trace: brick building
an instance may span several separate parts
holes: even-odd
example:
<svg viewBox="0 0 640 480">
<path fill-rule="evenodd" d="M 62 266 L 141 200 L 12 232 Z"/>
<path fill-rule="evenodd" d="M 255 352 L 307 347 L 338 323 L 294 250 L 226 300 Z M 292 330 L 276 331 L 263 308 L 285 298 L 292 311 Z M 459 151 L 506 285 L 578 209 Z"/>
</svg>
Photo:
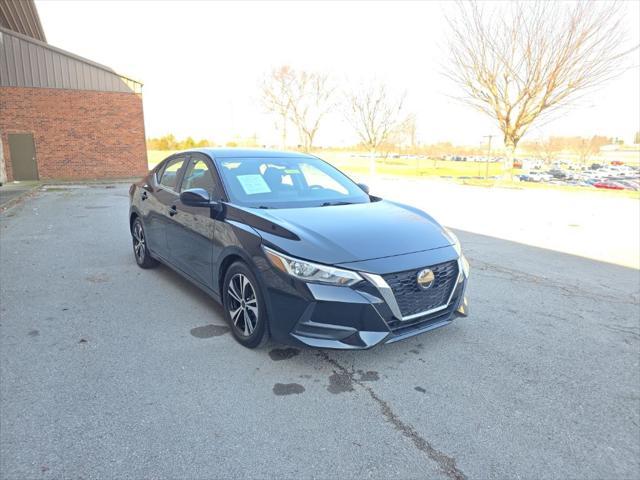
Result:
<svg viewBox="0 0 640 480">
<path fill-rule="evenodd" d="M 142 176 L 147 170 L 147 165 L 141 83 L 118 74 L 109 68 L 47 44 L 33 0 L 0 0 L 0 181 L 50 179 L 92 179 Z"/>
</svg>

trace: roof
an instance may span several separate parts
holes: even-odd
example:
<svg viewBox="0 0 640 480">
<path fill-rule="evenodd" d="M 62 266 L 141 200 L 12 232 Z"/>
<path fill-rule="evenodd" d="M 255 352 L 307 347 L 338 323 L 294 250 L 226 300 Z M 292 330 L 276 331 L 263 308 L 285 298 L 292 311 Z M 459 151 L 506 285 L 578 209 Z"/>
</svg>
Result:
<svg viewBox="0 0 640 480">
<path fill-rule="evenodd" d="M 4 28 L 0 27 L 0 63 L 0 86 L 59 88 L 85 90 L 131 92 L 139 93 L 142 86 L 141 82 L 120 74 L 106 66 L 85 58 L 55 47 L 26 35 Z"/>
<path fill-rule="evenodd" d="M 285 158 L 306 157 L 311 158 L 314 156 L 300 152 L 292 152 L 258 149 L 246 149 L 224 148 L 199 148 L 195 149 L 191 149 L 179 153 L 194 152 L 204 153 L 214 158 Z"/>
<path fill-rule="evenodd" d="M 39 16 L 38 12 L 33 0 L 2 0 L 0 3 L 0 26 L 30 37 L 46 43 L 46 38 Z"/>
</svg>

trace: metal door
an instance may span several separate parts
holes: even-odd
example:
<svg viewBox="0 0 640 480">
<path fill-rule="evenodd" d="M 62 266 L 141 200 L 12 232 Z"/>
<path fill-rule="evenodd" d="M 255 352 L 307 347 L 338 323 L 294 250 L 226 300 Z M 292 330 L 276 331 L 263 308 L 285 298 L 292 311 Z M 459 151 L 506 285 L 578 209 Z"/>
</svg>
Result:
<svg viewBox="0 0 640 480">
<path fill-rule="evenodd" d="M 33 135 L 29 133 L 24 134 L 8 134 L 10 157 L 13 175 L 13 180 L 38 180 L 38 173 Z"/>
</svg>

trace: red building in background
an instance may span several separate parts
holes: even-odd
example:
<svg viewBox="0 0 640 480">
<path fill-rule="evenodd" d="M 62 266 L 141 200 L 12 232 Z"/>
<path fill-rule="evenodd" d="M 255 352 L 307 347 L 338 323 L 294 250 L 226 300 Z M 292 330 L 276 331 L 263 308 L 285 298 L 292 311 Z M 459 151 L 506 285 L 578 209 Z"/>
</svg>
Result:
<svg viewBox="0 0 640 480">
<path fill-rule="evenodd" d="M 33 0 L 0 0 L 0 181 L 62 179 L 96 179 L 141 176 L 147 171 L 147 165 L 141 83 L 117 73 L 107 67 L 52 46 L 47 43 Z"/>
</svg>

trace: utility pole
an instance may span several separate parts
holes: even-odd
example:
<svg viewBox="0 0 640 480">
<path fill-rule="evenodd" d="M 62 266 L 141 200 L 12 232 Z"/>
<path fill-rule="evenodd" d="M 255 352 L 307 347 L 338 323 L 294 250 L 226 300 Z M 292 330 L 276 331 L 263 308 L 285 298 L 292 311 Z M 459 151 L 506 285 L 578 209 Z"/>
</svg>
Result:
<svg viewBox="0 0 640 480">
<path fill-rule="evenodd" d="M 485 164 L 485 180 L 489 179 L 488 178 L 489 163 L 490 159 L 491 151 L 491 145 L 492 139 L 494 135 L 486 135 L 482 138 L 488 138 L 488 152 Z"/>
</svg>

